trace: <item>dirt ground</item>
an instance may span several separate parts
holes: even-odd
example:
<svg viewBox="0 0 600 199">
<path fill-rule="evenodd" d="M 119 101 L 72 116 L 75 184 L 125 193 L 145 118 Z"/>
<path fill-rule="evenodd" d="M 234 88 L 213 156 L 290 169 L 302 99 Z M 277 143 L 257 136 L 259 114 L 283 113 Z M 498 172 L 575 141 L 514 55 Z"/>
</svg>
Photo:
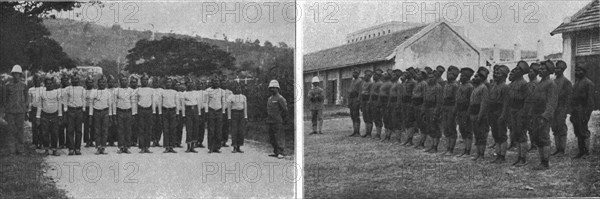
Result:
<svg viewBox="0 0 600 199">
<path fill-rule="evenodd" d="M 161 152 L 165 149 L 155 147 L 149 148 L 154 154 L 139 154 L 139 149 L 132 148 L 132 154 L 116 154 L 117 147 L 107 147 L 108 155 L 94 155 L 95 149 L 91 148 L 82 148 L 82 156 L 67 156 L 65 149 L 60 156 L 48 156 L 45 160 L 49 167 L 45 174 L 56 182 L 57 187 L 66 191 L 68 197 L 77 198 L 207 198 L 226 197 L 239 198 L 256 197 L 260 198 L 275 197 L 281 197 L 290 198 L 294 196 L 295 183 L 300 177 L 294 171 L 300 167 L 293 162 L 293 158 L 281 159 L 266 156 L 272 152 L 261 143 L 247 140 L 242 149 L 245 153 L 231 153 L 232 147 L 222 148 L 219 154 L 209 154 L 206 149 L 197 149 L 199 153 L 184 153 L 185 148 L 175 148 L 177 154 L 165 154 Z"/>
<path fill-rule="evenodd" d="M 440 197 L 459 198 L 516 197 L 551 197 L 600 196 L 600 159 L 598 150 L 600 140 L 597 136 L 593 138 L 594 147 L 593 154 L 584 160 L 574 160 L 570 158 L 577 153 L 575 137 L 572 132 L 572 125 L 568 122 L 569 131 L 567 155 L 560 157 L 550 157 L 551 169 L 546 171 L 533 171 L 532 168 L 539 163 L 537 151 L 528 154 L 529 166 L 517 168 L 509 166 L 517 159 L 517 154 L 514 150 L 507 153 L 507 163 L 499 165 L 487 163 L 492 160 L 493 149 L 486 149 L 486 162 L 474 162 L 467 158 L 453 156 L 447 157 L 436 154 L 431 154 L 409 147 L 403 147 L 397 142 L 385 143 L 366 138 L 347 137 L 352 131 L 351 120 L 347 117 L 334 119 L 326 119 L 323 129 L 324 135 L 309 136 L 311 125 L 309 120 L 304 122 L 304 155 L 305 173 L 304 188 L 306 198 L 436 198 Z M 600 112 L 594 112 L 590 124 L 592 134 L 597 134 L 600 124 Z M 463 145 L 459 138 L 455 152 L 456 156 L 463 151 Z M 444 152 L 446 145 L 443 139 L 438 149 Z M 493 142 L 490 135 L 488 143 Z"/>
</svg>

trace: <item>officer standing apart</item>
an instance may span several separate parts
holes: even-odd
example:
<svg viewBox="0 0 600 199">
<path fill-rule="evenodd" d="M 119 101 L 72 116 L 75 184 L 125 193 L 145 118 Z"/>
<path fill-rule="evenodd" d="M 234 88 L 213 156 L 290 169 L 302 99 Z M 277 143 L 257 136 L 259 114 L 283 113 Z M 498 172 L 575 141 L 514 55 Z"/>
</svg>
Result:
<svg viewBox="0 0 600 199">
<path fill-rule="evenodd" d="M 312 78 L 312 87 L 308 94 L 308 97 L 310 101 L 310 107 L 312 119 L 312 127 L 313 131 L 308 135 L 322 134 L 323 117 L 323 113 L 324 103 L 325 92 L 320 86 L 320 81 L 317 75 Z"/>
<path fill-rule="evenodd" d="M 279 93 L 280 86 L 277 80 L 272 80 L 269 84 L 269 90 L 271 94 L 268 100 L 267 105 L 267 111 L 268 117 L 266 121 L 270 138 L 270 142 L 274 149 L 274 154 L 268 155 L 272 157 L 276 157 L 280 159 L 284 158 L 285 138 L 285 133 L 283 127 L 283 122 L 287 114 L 288 109 L 286 100 Z"/>
<path fill-rule="evenodd" d="M 360 122 L 361 124 L 360 117 L 360 94 L 363 82 L 359 77 L 360 73 L 360 70 L 356 67 L 355 67 L 352 74 L 353 78 L 350 86 L 348 103 L 350 111 L 350 116 L 353 123 L 353 133 L 349 136 L 351 137 L 355 137 L 360 136 Z"/>
<path fill-rule="evenodd" d="M 5 114 L 5 119 L 8 124 L 11 133 L 8 137 L 9 149 L 9 153 L 20 154 L 24 152 L 24 124 L 28 101 L 28 90 L 25 83 L 23 83 L 21 79 L 22 75 L 22 70 L 19 65 L 15 65 L 11 71 L 12 79 L 4 85 L 2 96 L 2 109 Z"/>
<path fill-rule="evenodd" d="M 576 159 L 581 158 L 589 154 L 589 142 L 590 132 L 588 128 L 588 123 L 596 101 L 594 99 L 594 84 L 590 79 L 586 77 L 586 69 L 580 66 L 576 66 L 575 75 L 575 83 L 573 88 L 572 105 L 572 109 L 570 121 L 572 122 L 574 129 L 574 133 L 577 138 L 579 153 L 573 158 Z"/>
</svg>

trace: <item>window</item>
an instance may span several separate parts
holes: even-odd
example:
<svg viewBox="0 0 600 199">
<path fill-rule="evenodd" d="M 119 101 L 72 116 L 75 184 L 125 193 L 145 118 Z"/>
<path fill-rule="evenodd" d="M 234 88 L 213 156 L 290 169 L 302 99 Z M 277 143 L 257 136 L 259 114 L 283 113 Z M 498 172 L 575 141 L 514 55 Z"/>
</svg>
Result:
<svg viewBox="0 0 600 199">
<path fill-rule="evenodd" d="M 599 31 L 584 31 L 582 32 L 577 34 L 576 37 L 576 55 L 585 55 L 600 54 L 600 36 L 598 32 Z"/>
</svg>

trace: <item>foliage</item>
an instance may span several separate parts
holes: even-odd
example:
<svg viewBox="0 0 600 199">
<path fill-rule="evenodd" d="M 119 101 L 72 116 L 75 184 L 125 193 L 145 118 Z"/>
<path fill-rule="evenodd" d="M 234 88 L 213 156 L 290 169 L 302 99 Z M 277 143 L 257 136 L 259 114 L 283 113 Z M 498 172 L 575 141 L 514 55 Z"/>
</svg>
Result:
<svg viewBox="0 0 600 199">
<path fill-rule="evenodd" d="M 208 75 L 218 73 L 223 70 L 233 68 L 235 59 L 231 54 L 220 49 L 216 46 L 212 45 L 189 38 L 164 37 L 159 40 L 142 40 L 138 41 L 133 49 L 129 50 L 129 54 L 126 56 L 127 60 L 127 65 L 126 69 L 131 72 L 137 73 L 141 73 L 145 72 L 151 75 L 157 76 L 172 75 L 185 75 L 189 74 L 200 75 Z"/>
<path fill-rule="evenodd" d="M 0 72 L 8 72 L 13 65 L 18 64 L 27 69 L 33 70 L 46 69 L 58 69 L 59 66 L 68 67 L 74 67 L 73 63 L 56 42 L 47 37 L 51 34 L 42 23 L 42 18 L 52 11 L 66 11 L 74 8 L 80 6 L 80 3 L 72 2 L 32 2 L 23 1 L 19 2 L 0 2 L 0 42 Z M 39 63 L 46 62 L 43 68 Z"/>
</svg>

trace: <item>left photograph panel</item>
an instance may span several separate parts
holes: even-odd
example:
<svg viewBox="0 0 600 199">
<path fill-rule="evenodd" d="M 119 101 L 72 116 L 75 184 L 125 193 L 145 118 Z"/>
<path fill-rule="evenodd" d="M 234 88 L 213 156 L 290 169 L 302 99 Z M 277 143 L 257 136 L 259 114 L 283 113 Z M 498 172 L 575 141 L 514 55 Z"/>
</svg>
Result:
<svg viewBox="0 0 600 199">
<path fill-rule="evenodd" d="M 295 147 L 295 94 L 298 88 L 294 83 L 295 1 L 182 1 L 138 2 L 118 1 L 77 2 L 28 2 L 0 2 L 0 150 L 0 198 L 204 198 L 227 197 L 237 198 L 294 197 L 300 176 Z"/>
</svg>

